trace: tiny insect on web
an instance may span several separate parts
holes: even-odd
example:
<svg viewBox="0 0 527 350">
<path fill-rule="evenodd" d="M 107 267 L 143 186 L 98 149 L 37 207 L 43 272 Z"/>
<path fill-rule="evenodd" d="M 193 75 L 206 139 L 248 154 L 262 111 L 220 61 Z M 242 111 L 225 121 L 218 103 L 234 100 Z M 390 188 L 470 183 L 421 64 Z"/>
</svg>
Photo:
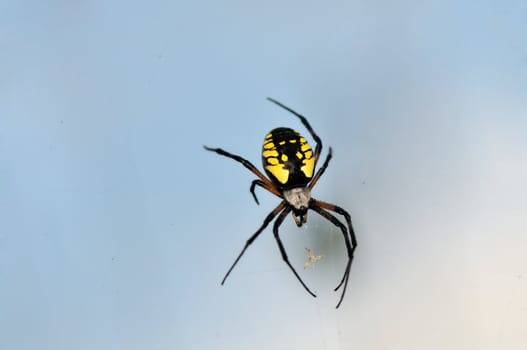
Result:
<svg viewBox="0 0 527 350">
<path fill-rule="evenodd" d="M 310 295 L 317 297 L 306 285 L 290 262 L 284 246 L 279 235 L 279 227 L 290 212 L 298 228 L 307 222 L 308 209 L 314 211 L 340 229 L 345 243 L 348 259 L 343 276 L 335 290 L 343 287 L 336 309 L 341 305 L 346 291 L 355 250 L 357 246 L 357 241 L 352 225 L 350 214 L 344 209 L 336 205 L 315 199 L 311 195 L 311 191 L 325 171 L 332 157 L 332 149 L 330 148 L 322 166 L 315 172 L 316 166 L 322 150 L 322 142 L 305 117 L 274 99 L 267 99 L 298 117 L 316 143 L 314 152 L 305 138 L 293 129 L 282 127 L 271 130 L 265 137 L 262 148 L 262 161 L 267 177 L 249 161 L 238 155 L 230 153 L 220 148 L 203 147 L 207 150 L 232 159 L 240 163 L 258 177 L 251 183 L 250 192 L 258 205 L 259 203 L 255 192 L 256 186 L 263 188 L 283 200 L 267 215 L 259 229 L 247 240 L 243 248 L 221 281 L 222 286 L 238 262 L 248 248 L 271 222 L 275 219 L 272 231 L 283 260 L 288 266 L 301 284 Z M 347 226 L 340 221 L 331 212 L 341 215 L 345 218 Z M 319 258 L 312 253 L 312 259 Z"/>
<path fill-rule="evenodd" d="M 313 251 L 311 249 L 307 248 L 305 248 L 307 253 L 307 259 L 304 265 L 304 269 L 310 268 L 309 267 L 313 264 L 315 264 L 323 259 L 324 259 L 325 256 L 323 255 L 315 255 Z"/>
</svg>

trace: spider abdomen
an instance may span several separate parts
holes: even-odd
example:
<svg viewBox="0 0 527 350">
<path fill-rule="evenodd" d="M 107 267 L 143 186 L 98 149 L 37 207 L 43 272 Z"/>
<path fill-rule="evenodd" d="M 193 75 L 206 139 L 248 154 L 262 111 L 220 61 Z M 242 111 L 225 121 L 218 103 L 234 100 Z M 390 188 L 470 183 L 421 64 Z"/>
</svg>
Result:
<svg viewBox="0 0 527 350">
<path fill-rule="evenodd" d="M 280 127 L 272 130 L 266 136 L 263 143 L 262 154 L 262 160 L 263 166 L 267 174 L 272 181 L 281 188 L 285 189 L 304 186 L 309 182 L 313 175 L 315 161 L 311 147 L 304 137 L 294 130 L 289 128 Z"/>
</svg>

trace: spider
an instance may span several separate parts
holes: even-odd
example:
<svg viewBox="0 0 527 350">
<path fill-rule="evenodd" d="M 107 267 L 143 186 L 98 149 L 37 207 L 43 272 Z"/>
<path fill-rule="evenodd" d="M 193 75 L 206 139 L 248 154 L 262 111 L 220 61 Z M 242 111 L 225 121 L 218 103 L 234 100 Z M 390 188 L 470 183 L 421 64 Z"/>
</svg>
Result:
<svg viewBox="0 0 527 350">
<path fill-rule="evenodd" d="M 306 223 L 308 210 L 313 210 L 339 228 L 344 238 L 348 259 L 342 279 L 334 291 L 343 286 L 342 292 L 336 308 L 340 306 L 344 297 L 349 278 L 350 270 L 357 242 L 349 213 L 341 207 L 312 198 L 311 191 L 326 169 L 332 156 L 331 146 L 323 165 L 314 173 L 322 148 L 322 141 L 314 131 L 305 117 L 279 102 L 271 98 L 267 99 L 298 117 L 303 125 L 309 132 L 316 144 L 314 152 L 304 137 L 293 129 L 281 127 L 271 130 L 264 139 L 262 153 L 262 163 L 268 178 L 250 162 L 240 156 L 228 152 L 220 148 L 203 147 L 207 150 L 232 159 L 240 163 L 252 172 L 258 179 L 253 180 L 250 187 L 250 192 L 258 205 L 259 203 L 255 191 L 256 186 L 262 187 L 283 200 L 267 215 L 259 229 L 246 241 L 243 248 L 225 275 L 220 285 L 224 285 L 227 278 L 247 249 L 274 219 L 273 233 L 284 261 L 307 292 L 314 297 L 317 297 L 307 286 L 300 277 L 290 262 L 283 244 L 279 236 L 279 227 L 290 212 L 298 228 Z M 347 227 L 333 215 L 330 211 L 343 215 L 347 223 Z"/>
</svg>

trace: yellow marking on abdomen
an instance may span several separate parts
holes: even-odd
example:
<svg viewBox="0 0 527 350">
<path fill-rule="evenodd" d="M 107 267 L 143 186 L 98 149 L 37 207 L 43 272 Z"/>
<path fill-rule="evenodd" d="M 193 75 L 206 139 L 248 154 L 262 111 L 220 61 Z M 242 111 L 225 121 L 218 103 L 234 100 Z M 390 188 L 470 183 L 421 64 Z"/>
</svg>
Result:
<svg viewBox="0 0 527 350">
<path fill-rule="evenodd" d="M 275 165 L 268 165 L 265 167 L 269 172 L 273 174 L 278 181 L 283 184 L 287 183 L 287 182 L 289 178 L 289 171 L 285 169 L 284 169 L 282 164 L 279 164 Z"/>
<path fill-rule="evenodd" d="M 273 149 L 271 150 L 266 150 L 262 152 L 262 156 L 265 158 L 272 157 L 278 157 L 279 154 L 277 150 Z"/>
<path fill-rule="evenodd" d="M 301 151 L 305 152 L 311 149 L 310 145 L 306 142 L 304 143 L 302 143 L 301 146 Z"/>
<path fill-rule="evenodd" d="M 312 158 L 310 159 L 304 159 L 302 163 L 304 164 L 301 168 L 301 170 L 307 178 L 311 178 L 313 176 L 314 164 L 314 159 Z"/>
<path fill-rule="evenodd" d="M 273 157 L 268 157 L 270 158 L 266 158 L 267 163 L 272 164 L 270 165 L 275 165 L 279 164 L 279 162 L 277 158 Z"/>
</svg>

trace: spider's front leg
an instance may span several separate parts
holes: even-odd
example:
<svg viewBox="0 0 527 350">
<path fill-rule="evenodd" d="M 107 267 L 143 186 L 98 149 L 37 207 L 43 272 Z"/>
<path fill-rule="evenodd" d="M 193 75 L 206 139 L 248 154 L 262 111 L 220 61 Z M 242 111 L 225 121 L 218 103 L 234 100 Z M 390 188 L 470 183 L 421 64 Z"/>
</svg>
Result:
<svg viewBox="0 0 527 350">
<path fill-rule="evenodd" d="M 268 214 L 263 223 L 260 227 L 246 242 L 242 250 L 237 257 L 232 265 L 227 272 L 222 280 L 221 285 L 223 285 L 227 278 L 247 249 L 262 232 L 281 210 L 283 210 L 286 205 L 285 201 L 282 201 L 272 212 Z"/>
<path fill-rule="evenodd" d="M 353 260 L 354 252 L 357 244 L 353 230 L 351 226 L 351 220 L 348 221 L 351 236 L 351 240 L 345 225 L 340 222 L 337 218 L 323 208 L 334 211 L 340 213 L 339 211 L 341 210 L 345 212 L 342 208 L 320 201 L 314 200 L 311 205 L 310 208 L 318 213 L 336 226 L 339 227 L 344 237 L 347 252 L 348 256 L 348 261 L 346 265 L 345 271 L 341 280 L 339 284 L 335 289 L 336 292 L 342 285 L 343 288 L 340 299 L 336 307 L 337 309 L 342 302 L 345 294 L 349 278 L 351 265 Z"/>
<path fill-rule="evenodd" d="M 290 268 L 298 280 L 302 285 L 308 293 L 314 297 L 316 296 L 307 286 L 300 277 L 294 268 L 291 264 L 288 258 L 286 251 L 280 238 L 278 229 L 287 215 L 288 215 L 291 210 L 290 206 L 285 208 L 283 212 L 279 215 L 274 224 L 273 231 L 274 236 L 279 247 L 282 257 L 284 261 Z"/>
</svg>

